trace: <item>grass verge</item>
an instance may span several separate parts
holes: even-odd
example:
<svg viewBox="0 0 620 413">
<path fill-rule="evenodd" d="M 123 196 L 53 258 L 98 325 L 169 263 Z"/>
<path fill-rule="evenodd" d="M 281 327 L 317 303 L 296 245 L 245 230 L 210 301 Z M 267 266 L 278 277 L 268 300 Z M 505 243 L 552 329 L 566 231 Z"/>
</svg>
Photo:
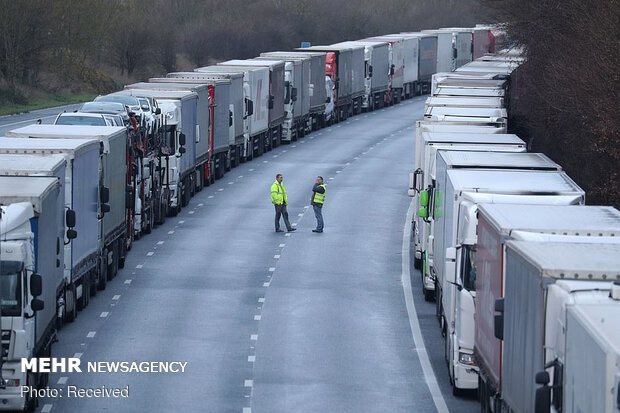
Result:
<svg viewBox="0 0 620 413">
<path fill-rule="evenodd" d="M 83 94 L 61 95 L 50 94 L 32 99 L 28 104 L 9 104 L 0 106 L 0 116 L 21 113 L 41 109 L 89 101 L 93 100 L 97 96 L 96 94 L 82 93 Z"/>
</svg>

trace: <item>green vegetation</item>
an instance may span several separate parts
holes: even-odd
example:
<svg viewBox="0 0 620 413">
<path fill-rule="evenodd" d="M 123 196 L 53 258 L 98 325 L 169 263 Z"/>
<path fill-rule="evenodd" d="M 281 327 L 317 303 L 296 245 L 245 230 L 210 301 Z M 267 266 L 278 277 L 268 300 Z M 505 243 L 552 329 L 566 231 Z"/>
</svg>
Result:
<svg viewBox="0 0 620 413">
<path fill-rule="evenodd" d="M 70 104 L 83 102 L 92 100 L 97 96 L 96 94 L 82 93 L 76 94 L 65 94 L 61 95 L 51 94 L 46 94 L 40 97 L 32 99 L 26 104 L 7 104 L 0 106 L 0 116 L 32 111 L 35 110 Z"/>
</svg>

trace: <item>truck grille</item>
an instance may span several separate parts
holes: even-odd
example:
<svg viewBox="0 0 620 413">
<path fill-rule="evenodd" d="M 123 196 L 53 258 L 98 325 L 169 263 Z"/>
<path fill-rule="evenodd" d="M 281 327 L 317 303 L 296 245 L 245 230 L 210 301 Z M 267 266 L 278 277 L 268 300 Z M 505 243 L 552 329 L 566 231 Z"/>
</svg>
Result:
<svg viewBox="0 0 620 413">
<path fill-rule="evenodd" d="M 8 358 L 10 343 L 11 334 L 11 330 L 1 330 L 1 355 L 3 359 L 7 359 Z"/>
</svg>

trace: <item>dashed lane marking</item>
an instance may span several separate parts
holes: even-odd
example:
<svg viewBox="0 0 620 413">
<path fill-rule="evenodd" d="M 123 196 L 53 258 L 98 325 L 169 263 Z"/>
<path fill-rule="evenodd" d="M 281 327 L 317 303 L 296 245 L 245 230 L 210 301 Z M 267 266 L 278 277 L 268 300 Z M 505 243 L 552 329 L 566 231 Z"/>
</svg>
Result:
<svg viewBox="0 0 620 413">
<path fill-rule="evenodd" d="M 52 410 L 53 404 L 46 404 L 42 407 L 41 412 L 44 413 L 48 413 Z"/>
<path fill-rule="evenodd" d="M 215 196 L 212 195 L 208 196 L 208 199 L 210 199 L 214 197 Z"/>
<path fill-rule="evenodd" d="M 122 295 L 114 295 L 112 299 L 113 300 L 119 300 L 121 296 Z"/>
<path fill-rule="evenodd" d="M 269 270 L 270 272 L 274 272 L 275 271 L 275 267 L 270 267 Z"/>
<path fill-rule="evenodd" d="M 68 380 L 68 377 L 67 376 L 63 376 L 58 379 L 57 384 L 66 384 Z"/>
<path fill-rule="evenodd" d="M 253 334 L 251 335 L 250 336 L 250 340 L 255 341 L 257 341 L 258 337 L 258 334 Z"/>
<path fill-rule="evenodd" d="M 261 315 L 255 315 L 254 318 L 255 321 L 260 321 L 262 317 Z"/>
<path fill-rule="evenodd" d="M 263 303 L 265 302 L 265 298 L 264 297 L 260 297 L 258 300 L 259 303 Z"/>
<path fill-rule="evenodd" d="M 253 356 L 248 356 L 248 362 L 250 362 L 254 363 L 255 361 L 255 359 L 256 357 L 252 355 Z"/>
<path fill-rule="evenodd" d="M 104 318 L 108 317 L 109 313 L 110 312 L 101 312 L 100 317 L 100 318 Z"/>
<path fill-rule="evenodd" d="M 270 282 L 265 282 L 264 284 L 263 282 L 263 287 L 269 287 L 270 286 Z"/>
<path fill-rule="evenodd" d="M 129 284 L 127 285 L 131 284 L 132 280 L 130 279 L 126 279 L 128 280 L 125 280 L 124 284 Z"/>
<path fill-rule="evenodd" d="M 280 246 L 278 247 L 282 248 L 286 245 L 283 243 L 278 245 Z"/>
<path fill-rule="evenodd" d="M 76 358 L 81 358 L 83 354 L 84 353 L 78 352 L 76 353 L 75 353 L 73 357 Z"/>
<path fill-rule="evenodd" d="M 149 256 L 153 256 L 154 254 L 154 252 L 150 251 L 152 252 L 149 252 L 145 255 Z"/>
<path fill-rule="evenodd" d="M 162 245 L 166 242 L 162 240 L 163 241 L 159 241 L 158 240 L 157 245 Z"/>
<path fill-rule="evenodd" d="M 174 234 L 175 231 L 174 230 L 170 230 L 169 232 L 168 230 L 168 234 L 171 234 L 169 235 Z"/>
<path fill-rule="evenodd" d="M 253 387 L 253 380 L 245 380 L 244 383 L 244 387 Z"/>
<path fill-rule="evenodd" d="M 140 264 L 136 265 L 136 268 L 139 269 L 143 268 L 143 264 Z"/>
<path fill-rule="evenodd" d="M 280 255 L 274 255 L 274 259 L 279 259 L 280 257 Z"/>
<path fill-rule="evenodd" d="M 90 331 L 87 335 L 86 337 L 89 338 L 94 338 L 96 334 L 96 331 Z"/>
</svg>

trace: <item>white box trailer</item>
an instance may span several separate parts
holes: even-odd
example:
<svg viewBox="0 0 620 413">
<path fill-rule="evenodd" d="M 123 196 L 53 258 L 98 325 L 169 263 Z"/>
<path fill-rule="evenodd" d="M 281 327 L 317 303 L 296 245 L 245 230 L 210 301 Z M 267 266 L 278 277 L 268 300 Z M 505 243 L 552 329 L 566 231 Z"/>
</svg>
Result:
<svg viewBox="0 0 620 413">
<path fill-rule="evenodd" d="M 23 138 L 68 139 L 95 139 L 102 143 L 102 166 L 100 186 L 107 192 L 106 200 L 102 202 L 108 205 L 109 211 L 102 213 L 99 238 L 101 243 L 100 248 L 104 257 L 104 265 L 102 269 L 106 277 L 106 281 L 112 279 L 123 265 L 127 250 L 131 244 L 133 227 L 130 217 L 134 212 L 133 208 L 127 208 L 126 201 L 128 197 L 127 187 L 128 183 L 127 170 L 131 168 L 131 163 L 127 159 L 129 140 L 127 128 L 123 127 L 81 126 L 75 125 L 31 125 L 7 132 L 7 136 Z M 135 212 L 135 219 L 138 230 L 152 229 L 155 223 L 154 206 L 150 204 L 148 208 L 138 208 Z M 141 196 L 141 200 L 145 198 L 144 193 L 150 190 L 150 182 L 145 181 L 133 187 L 133 193 Z"/>
<path fill-rule="evenodd" d="M 506 102 L 505 97 L 506 93 L 505 89 L 501 88 L 483 88 L 461 87 L 437 87 L 434 92 L 432 96 L 443 97 L 492 97 L 503 98 Z"/>
<path fill-rule="evenodd" d="M 403 34 L 410 36 L 414 36 L 419 39 L 418 70 L 418 75 L 420 86 L 420 94 L 428 94 L 431 90 L 431 83 L 432 77 L 438 70 L 438 38 L 436 34 L 420 32 L 404 32 Z"/>
<path fill-rule="evenodd" d="M 506 262 L 506 243 L 511 240 L 525 240 L 541 242 L 583 242 L 588 241 L 605 242 L 620 235 L 620 212 L 613 207 L 599 206 L 531 205 L 511 204 L 479 204 L 478 209 L 478 221 L 477 232 L 463 241 L 462 255 L 474 250 L 469 268 L 475 269 L 476 277 L 472 278 L 473 272 L 465 271 L 462 265 L 455 281 L 469 290 L 475 291 L 475 308 L 474 323 L 470 329 L 475 327 L 475 337 L 474 354 L 480 369 L 480 390 L 483 412 L 487 412 L 494 407 L 498 407 L 501 394 L 500 380 L 501 374 L 501 341 L 494 336 L 495 322 L 494 311 L 495 301 L 504 297 L 505 267 L 501 264 Z"/>
<path fill-rule="evenodd" d="M 365 63 L 364 72 L 364 80 L 365 92 L 362 98 L 362 108 L 368 110 L 372 110 L 376 107 L 380 107 L 384 104 L 389 86 L 389 42 L 381 42 L 360 40 L 358 41 L 350 41 L 339 43 L 339 45 L 363 46 Z"/>
<path fill-rule="evenodd" d="M 459 107 L 482 108 L 504 108 L 504 99 L 500 97 L 473 97 L 469 96 L 461 97 L 457 97 L 431 96 L 425 100 L 425 108 L 434 107 Z"/>
<path fill-rule="evenodd" d="M 458 107 L 429 107 L 425 109 L 424 119 L 429 120 L 445 122 L 477 122 L 484 125 L 490 125 L 503 127 L 507 127 L 507 110 L 504 108 L 492 108 Z"/>
<path fill-rule="evenodd" d="M 3 401 L 1 409 L 26 411 L 34 408 L 35 398 L 22 396 L 23 386 L 38 387 L 43 378 L 41 373 L 29 373 L 21 368 L 22 358 L 50 357 L 52 343 L 56 340 L 57 316 L 62 315 L 65 288 L 62 265 L 63 261 L 61 245 L 64 235 L 64 204 L 58 199 L 64 197 L 56 177 L 0 176 L 0 270 L 3 285 L 2 302 L 2 379 L 3 385 L 0 389 L 0 397 Z"/>
<path fill-rule="evenodd" d="M 65 172 L 65 208 L 75 212 L 75 224 L 73 228 L 77 233 L 77 239 L 64 238 L 64 276 L 66 288 L 65 301 L 67 319 L 71 320 L 75 317 L 77 308 L 87 305 L 92 285 L 94 291 L 96 285 L 104 287 L 104 258 L 99 243 L 101 206 L 100 198 L 101 188 L 100 172 L 102 167 L 101 162 L 101 143 L 95 139 L 48 139 L 8 138 L 0 138 L 0 154 L 38 154 L 42 155 L 61 154 L 66 157 L 67 165 Z"/>
<path fill-rule="evenodd" d="M 363 39 L 363 40 L 367 41 L 388 42 L 390 46 L 389 49 L 389 89 L 390 95 L 388 101 L 389 104 L 399 103 L 402 98 L 404 86 L 404 38 L 400 37 L 388 37 L 379 36 Z"/>
<path fill-rule="evenodd" d="M 325 86 L 325 65 L 326 53 L 322 52 L 277 51 L 271 52 L 261 53 L 261 56 L 278 58 L 279 59 L 301 59 L 305 62 L 308 57 L 310 60 L 310 79 L 308 95 L 310 97 L 309 112 L 313 119 L 313 129 L 317 129 L 324 124 L 324 113 L 327 96 Z"/>
<path fill-rule="evenodd" d="M 503 340 L 501 359 L 501 406 L 514 412 L 535 412 L 537 386 L 536 374 L 545 369 L 546 354 L 551 354 L 555 346 L 560 344 L 562 335 L 572 335 L 570 328 L 579 329 L 574 323 L 585 314 L 569 314 L 582 305 L 614 305 L 613 309 L 598 319 L 599 323 L 604 320 L 615 330 L 613 337 L 617 337 L 617 303 L 608 302 L 613 281 L 620 281 L 620 244 L 589 242 L 580 243 L 509 241 L 505 245 L 506 250 L 504 298 L 493 307 L 498 310 L 496 335 Z M 618 369 L 614 356 L 615 350 L 600 350 L 607 348 L 603 340 L 600 344 L 578 349 L 578 354 L 572 355 L 567 353 L 577 349 L 566 348 L 565 358 L 559 364 L 553 359 L 546 365 L 557 373 L 557 377 L 564 376 L 562 383 L 566 385 L 567 374 L 571 374 L 567 362 L 581 356 L 580 368 L 584 369 L 576 373 L 584 376 L 579 382 L 588 381 L 584 388 L 566 394 L 566 386 L 562 397 L 554 396 L 559 399 L 569 399 L 584 406 L 585 410 L 575 410 L 570 401 L 561 411 L 579 411 L 614 412 L 607 407 L 617 401 L 617 386 L 617 377 L 610 377 L 610 370 Z M 604 409 L 596 408 L 603 405 Z"/>
<path fill-rule="evenodd" d="M 420 38 L 414 35 L 409 35 L 405 33 L 399 34 L 392 34 L 381 36 L 387 38 L 400 38 L 403 42 L 403 58 L 404 62 L 403 79 L 403 98 L 407 99 L 420 94 L 419 79 L 419 64 L 420 42 Z"/>
<path fill-rule="evenodd" d="M 284 81 L 285 75 L 285 62 L 281 60 L 260 60 L 248 59 L 246 60 L 230 60 L 218 63 L 221 66 L 248 67 L 267 67 L 269 71 L 268 94 L 269 92 L 268 109 L 268 117 L 269 131 L 267 145 L 263 150 L 270 150 L 280 144 L 282 133 L 282 126 L 285 116 L 284 106 L 285 92 L 285 85 Z"/>
<path fill-rule="evenodd" d="M 347 42 L 342 42 L 331 45 L 337 47 L 341 46 L 350 48 L 351 52 L 351 93 L 352 105 L 348 116 L 352 116 L 361 113 L 362 109 L 362 103 L 366 88 L 365 85 L 366 64 L 365 55 L 365 47 L 364 45 Z"/>
<path fill-rule="evenodd" d="M 165 200 L 168 204 L 168 209 L 171 215 L 175 215 L 179 213 L 182 207 L 188 205 L 196 185 L 195 164 L 196 157 L 197 107 L 198 94 L 185 90 L 161 90 L 155 87 L 150 89 L 128 89 L 115 93 L 137 96 L 147 96 L 157 99 L 163 115 L 163 122 L 164 140 L 170 143 L 171 154 L 158 158 L 159 167 L 162 172 L 162 184 L 166 195 Z"/>
<path fill-rule="evenodd" d="M 191 72 L 174 72 L 166 74 L 166 78 L 149 79 L 149 82 L 156 83 L 174 79 L 175 82 L 205 84 L 209 85 L 213 82 L 222 80 L 226 83 L 230 80 L 229 95 L 229 110 L 232 115 L 232 124 L 229 128 L 229 136 L 230 162 L 232 167 L 237 167 L 244 158 L 244 149 L 246 144 L 244 136 L 244 133 L 249 127 L 246 120 L 248 116 L 248 110 L 251 106 L 245 99 L 243 85 L 243 73 L 213 73 Z M 217 105 L 224 105 L 220 101 Z M 214 92 L 213 99 L 217 98 Z M 218 123 L 220 128 L 223 126 Z"/>
<path fill-rule="evenodd" d="M 460 296 L 459 301 L 462 310 L 455 313 L 456 294 L 467 294 L 467 291 L 457 289 L 454 284 L 454 247 L 464 234 L 475 233 L 477 205 L 484 202 L 534 204 L 580 204 L 584 202 L 585 194 L 564 172 L 543 170 L 514 169 L 510 170 L 468 169 L 450 169 L 438 164 L 436 184 L 430 196 L 429 210 L 432 223 L 427 242 L 428 265 L 435 282 L 435 294 L 437 306 L 437 313 L 447 337 L 447 354 L 452 360 L 449 371 L 456 389 L 475 389 L 478 385 L 477 367 L 473 358 L 473 330 L 469 335 L 454 331 L 453 315 L 462 313 L 463 306 L 473 307 L 473 298 Z M 461 340 L 455 343 L 456 336 Z"/>
<path fill-rule="evenodd" d="M 520 63 L 508 61 L 509 62 L 501 62 L 493 61 L 489 62 L 485 61 L 475 61 L 467 64 L 456 69 L 457 72 L 463 73 L 467 73 L 471 72 L 476 73 L 486 73 L 499 75 L 508 76 L 518 67 Z"/>
<path fill-rule="evenodd" d="M 244 137 L 245 141 L 244 156 L 245 160 L 251 160 L 255 156 L 260 156 L 268 145 L 269 125 L 269 86 L 268 88 L 270 74 L 269 68 L 260 66 L 252 67 L 222 66 L 213 65 L 195 69 L 195 72 L 200 73 L 225 75 L 229 73 L 234 74 L 241 73 L 243 76 L 243 91 L 246 102 L 246 116 L 244 126 Z"/>
<path fill-rule="evenodd" d="M 455 72 L 440 72 L 436 73 L 432 76 L 431 87 L 431 94 L 434 94 L 440 82 L 450 80 L 454 82 L 458 82 L 462 80 L 477 81 L 502 81 L 506 82 L 508 75 L 485 72 L 464 72 L 459 71 Z M 450 86 L 454 86 L 452 83 Z"/>
</svg>

